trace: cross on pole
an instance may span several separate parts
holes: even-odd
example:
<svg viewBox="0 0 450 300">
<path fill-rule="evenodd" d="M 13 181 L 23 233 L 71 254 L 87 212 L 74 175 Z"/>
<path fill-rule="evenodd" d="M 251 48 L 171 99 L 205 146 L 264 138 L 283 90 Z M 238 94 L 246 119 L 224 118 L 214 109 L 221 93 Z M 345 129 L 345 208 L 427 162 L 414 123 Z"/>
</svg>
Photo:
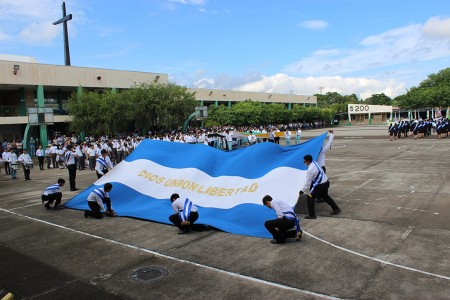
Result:
<svg viewBox="0 0 450 300">
<path fill-rule="evenodd" d="M 64 48 L 65 60 L 65 64 L 66 66 L 70 66 L 70 56 L 69 47 L 68 36 L 67 21 L 70 21 L 72 18 L 72 14 L 66 15 L 66 11 L 65 2 L 62 3 L 63 18 L 53 23 L 53 25 L 57 25 L 61 23 L 63 23 L 64 38 Z"/>
</svg>

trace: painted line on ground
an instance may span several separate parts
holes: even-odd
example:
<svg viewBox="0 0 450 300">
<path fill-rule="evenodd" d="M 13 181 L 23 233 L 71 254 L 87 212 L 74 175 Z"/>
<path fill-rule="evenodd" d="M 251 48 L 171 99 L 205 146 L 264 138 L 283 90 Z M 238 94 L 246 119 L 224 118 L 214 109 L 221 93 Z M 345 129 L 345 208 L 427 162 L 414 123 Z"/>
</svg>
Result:
<svg viewBox="0 0 450 300">
<path fill-rule="evenodd" d="M 302 232 L 309 236 L 328 245 L 346 252 L 371 260 L 381 263 L 383 265 L 388 265 L 406 270 L 423 274 L 443 279 L 448 280 L 450 280 L 450 277 L 417 269 L 397 264 L 389 262 L 385 260 L 380 259 L 363 254 L 343 247 L 337 245 L 322 239 L 314 235 L 304 231 Z"/>
<path fill-rule="evenodd" d="M 419 209 L 403 207 L 390 205 L 377 203 L 363 202 L 362 203 L 361 199 L 343 199 L 336 197 L 335 199 L 342 201 L 347 201 L 358 202 L 365 205 L 370 205 L 379 206 L 383 207 L 394 208 L 398 210 L 402 209 L 406 210 L 410 210 L 415 211 L 429 213 L 436 215 L 439 215 L 439 213 L 437 212 L 430 211 Z"/>
<path fill-rule="evenodd" d="M 170 256 L 151 250 L 113 240 L 74 229 L 64 226 L 14 212 L 7 209 L 0 208 L 1 211 L 32 220 L 38 222 L 84 235 L 125 247 L 141 251 L 161 257 L 184 263 L 185 263 L 226 274 L 234 277 L 241 278 L 260 283 L 266 284 L 272 286 L 295 291 L 328 299 L 340 299 L 338 298 L 301 289 L 287 286 L 248 276 L 223 270 L 217 268 Z M 450 276 L 447 276 L 429 272 L 398 264 L 389 262 L 388 261 L 373 257 L 345 248 L 320 238 L 308 232 L 302 231 L 307 235 L 317 240 L 330 246 L 348 253 L 374 261 L 378 262 L 383 265 L 387 265 L 414 272 L 446 280 L 450 280 Z"/>
<path fill-rule="evenodd" d="M 254 282 L 260 283 L 274 287 L 297 292 L 326 299 L 341 299 L 339 298 L 305 290 L 280 284 L 268 281 L 265 280 L 227 271 L 217 268 L 183 259 L 178 258 L 164 254 L 151 250 L 117 241 L 81 231 L 68 227 L 32 217 L 15 212 L 11 211 L 7 209 L 0 208 L 0 212 L 1 211 L 25 218 L 34 221 L 59 228 L 90 237 L 101 240 L 128 248 L 140 251 L 160 257 L 168 259 L 182 263 L 190 264 L 195 266 L 227 275 L 237 278 L 242 279 L 248 280 Z"/>
<path fill-rule="evenodd" d="M 349 194 L 357 190 L 363 186 L 369 183 L 375 179 L 370 179 L 368 180 L 362 184 L 353 189 L 347 193 L 341 196 L 342 197 L 344 197 Z"/>
</svg>

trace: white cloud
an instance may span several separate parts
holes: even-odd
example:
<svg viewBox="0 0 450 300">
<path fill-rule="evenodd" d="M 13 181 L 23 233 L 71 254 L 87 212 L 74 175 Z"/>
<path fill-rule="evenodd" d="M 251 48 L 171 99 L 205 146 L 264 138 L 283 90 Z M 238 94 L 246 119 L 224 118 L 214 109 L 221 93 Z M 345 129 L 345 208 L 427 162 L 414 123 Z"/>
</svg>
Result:
<svg viewBox="0 0 450 300">
<path fill-rule="evenodd" d="M 390 30 L 377 35 L 368 36 L 360 41 L 359 45 L 355 45 L 354 49 L 321 49 L 315 52 L 310 56 L 287 66 L 283 71 L 291 74 L 295 74 L 321 76 L 340 75 L 349 74 L 355 72 L 365 72 L 379 70 L 383 68 L 398 68 L 402 65 L 450 57 L 450 44 L 448 38 L 448 34 L 450 34 L 450 26 L 441 29 L 440 26 L 450 24 L 450 18 L 446 19 L 438 18 L 430 18 L 425 25 L 419 24 L 415 24 Z M 431 30 L 434 32 L 433 39 L 429 38 Z"/>
<path fill-rule="evenodd" d="M 404 93 L 405 87 L 403 83 L 393 80 L 384 81 L 380 80 L 363 78 L 346 78 L 338 76 L 308 77 L 303 78 L 297 77 L 293 77 L 283 73 L 281 73 L 271 76 L 263 76 L 258 80 L 244 84 L 233 89 L 240 90 L 259 92 L 278 93 L 290 93 L 292 90 L 294 94 L 300 94 L 305 95 L 316 94 L 320 92 L 319 87 L 323 87 L 322 93 L 333 92 L 337 92 L 343 95 L 349 95 L 354 93 L 361 98 L 365 99 L 369 97 L 373 94 L 383 93 L 390 97 L 394 97 L 399 94 Z"/>
<path fill-rule="evenodd" d="M 53 26 L 52 23 L 62 17 L 61 0 L 42 0 L 38 1 L 18 0 L 0 0 L 0 40 L 12 43 L 39 44 L 39 45 L 51 43 L 58 35 L 58 32 L 61 32 L 61 26 Z"/>
<path fill-rule="evenodd" d="M 36 58 L 27 56 L 14 55 L 8 54 L 1 54 L 0 52 L 0 60 L 10 61 L 27 62 L 31 63 L 35 63 L 37 62 Z"/>
<path fill-rule="evenodd" d="M 222 89 L 228 89 L 246 91 L 287 94 L 291 93 L 302 95 L 312 95 L 320 92 L 319 87 L 323 87 L 322 93 L 335 92 L 345 95 L 356 94 L 360 99 L 365 99 L 375 94 L 383 93 L 393 98 L 405 92 L 405 84 L 397 80 L 380 80 L 368 78 L 332 76 L 308 77 L 296 77 L 283 73 L 279 73 L 272 76 L 266 76 L 258 74 L 247 74 L 241 77 L 231 76 L 225 74 L 221 74 L 214 77 L 208 77 L 203 71 L 198 73 L 198 79 L 188 79 L 182 76 L 176 76 L 170 79 L 184 78 L 177 84 L 185 84 L 191 87 L 201 88 Z M 188 84 L 186 80 L 191 82 L 194 84 Z"/>
<path fill-rule="evenodd" d="M 450 38 L 450 18 L 434 17 L 432 17 L 425 23 L 422 30 L 424 35 L 433 38 L 443 39 L 447 39 Z"/>
<path fill-rule="evenodd" d="M 328 23 L 326 21 L 322 20 L 307 20 L 309 21 L 304 21 L 299 24 L 300 27 L 308 29 L 323 29 L 328 27 Z"/>
<path fill-rule="evenodd" d="M 50 23 L 32 23 L 22 29 L 18 36 L 19 36 L 22 41 L 28 44 L 46 44 L 51 42 L 58 36 L 61 31 L 60 29 Z"/>
</svg>

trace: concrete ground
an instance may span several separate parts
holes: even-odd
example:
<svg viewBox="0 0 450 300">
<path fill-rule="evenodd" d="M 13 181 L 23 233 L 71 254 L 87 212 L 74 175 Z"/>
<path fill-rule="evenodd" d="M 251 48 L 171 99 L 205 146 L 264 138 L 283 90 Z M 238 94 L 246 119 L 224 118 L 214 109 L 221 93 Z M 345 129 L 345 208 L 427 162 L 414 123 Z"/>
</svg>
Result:
<svg viewBox="0 0 450 300">
<path fill-rule="evenodd" d="M 302 241 L 279 245 L 270 244 L 269 240 L 230 234 L 214 230 L 200 232 L 179 236 L 175 227 L 147 221 L 127 218 L 85 219 L 80 211 L 66 209 L 55 211 L 44 209 L 40 199 L 41 190 L 60 177 L 68 179 L 67 171 L 55 169 L 40 171 L 35 167 L 31 173 L 32 181 L 24 182 L 22 170 L 18 175 L 19 179 L 14 181 L 1 170 L 0 185 L 0 296 L 11 291 L 17 299 L 308 299 L 335 298 L 358 299 L 450 299 L 450 189 L 449 180 L 450 158 L 450 139 L 438 140 L 434 137 L 421 140 L 405 139 L 389 142 L 386 127 L 343 127 L 334 129 L 336 137 L 332 149 L 327 155 L 327 173 L 331 181 L 330 194 L 342 209 L 342 215 L 329 216 L 330 209 L 326 203 L 316 204 L 318 219 L 304 220 L 305 204 L 301 199 L 297 206 L 304 234 Z M 168 275 L 158 280 L 146 282 L 131 280 L 130 274 L 140 267 L 160 266 L 167 269 Z M 95 174 L 89 171 L 77 172 L 77 186 L 84 189 L 96 180 Z M 64 203 L 76 194 L 63 187 Z M 303 132 L 303 139 L 320 134 L 325 130 Z"/>
</svg>

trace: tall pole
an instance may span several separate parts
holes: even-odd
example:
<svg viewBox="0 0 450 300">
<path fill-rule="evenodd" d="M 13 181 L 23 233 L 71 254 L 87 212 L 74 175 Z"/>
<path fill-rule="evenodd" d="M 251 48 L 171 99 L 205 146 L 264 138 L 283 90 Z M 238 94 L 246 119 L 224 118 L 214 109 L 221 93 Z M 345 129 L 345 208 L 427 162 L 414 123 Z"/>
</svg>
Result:
<svg viewBox="0 0 450 300">
<path fill-rule="evenodd" d="M 67 21 L 71 20 L 72 18 L 72 14 L 66 15 L 66 11 L 65 2 L 62 3 L 63 18 L 53 23 L 53 25 L 57 25 L 61 23 L 63 23 L 64 43 L 65 66 L 71 66 L 70 59 L 69 43 L 68 38 L 68 32 Z"/>
</svg>

